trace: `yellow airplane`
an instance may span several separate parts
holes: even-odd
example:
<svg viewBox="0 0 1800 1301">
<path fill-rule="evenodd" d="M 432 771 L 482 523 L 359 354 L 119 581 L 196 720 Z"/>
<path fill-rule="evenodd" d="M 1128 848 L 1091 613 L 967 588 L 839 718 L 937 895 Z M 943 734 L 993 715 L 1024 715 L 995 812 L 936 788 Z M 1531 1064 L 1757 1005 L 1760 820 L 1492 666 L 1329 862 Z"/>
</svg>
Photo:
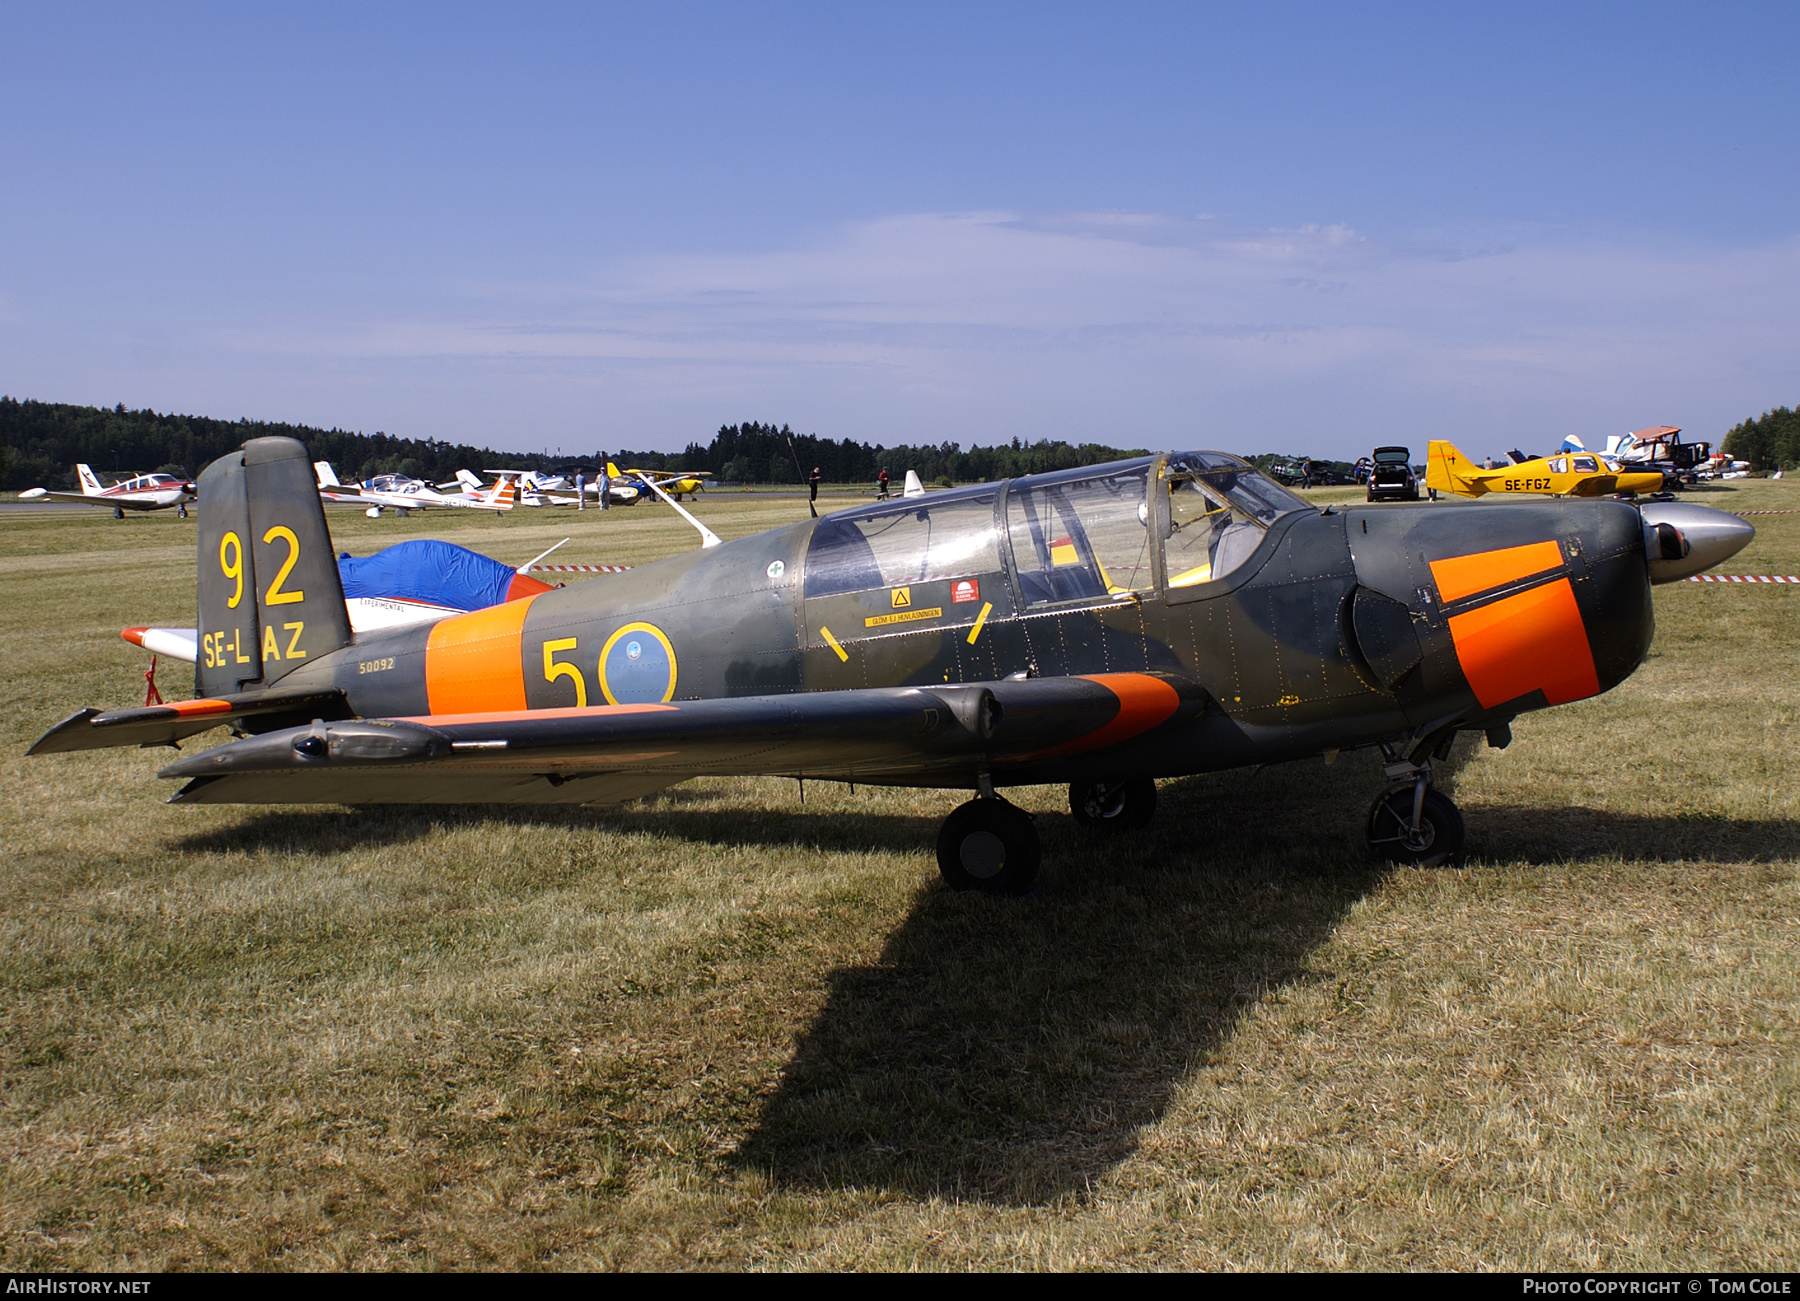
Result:
<svg viewBox="0 0 1800 1301">
<path fill-rule="evenodd" d="M 616 480 L 654 482 L 664 491 L 677 499 L 684 495 L 693 496 L 703 490 L 703 478 L 694 475 L 668 474 L 657 472 L 647 472 L 640 469 L 630 468 L 621 473 L 613 463 L 607 462 L 607 475 Z"/>
<path fill-rule="evenodd" d="M 1661 472 L 1621 472 L 1608 467 L 1602 459 L 1592 453 L 1568 452 L 1487 470 L 1473 463 L 1448 441 L 1429 441 L 1426 486 L 1431 490 L 1475 498 L 1490 493 L 1596 497 L 1619 493 L 1654 493 L 1663 487 Z"/>
</svg>

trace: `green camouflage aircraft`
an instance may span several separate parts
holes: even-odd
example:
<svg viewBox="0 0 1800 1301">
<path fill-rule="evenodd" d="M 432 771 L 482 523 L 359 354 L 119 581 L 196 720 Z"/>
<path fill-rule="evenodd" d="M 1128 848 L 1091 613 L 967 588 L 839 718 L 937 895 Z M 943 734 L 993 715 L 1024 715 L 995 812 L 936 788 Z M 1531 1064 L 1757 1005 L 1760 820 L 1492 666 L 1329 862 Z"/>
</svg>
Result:
<svg viewBox="0 0 1800 1301">
<path fill-rule="evenodd" d="M 181 803 L 615 803 L 704 775 L 760 774 L 974 791 L 940 831 L 938 863 L 951 886 L 1007 894 L 1029 889 L 1041 856 L 1032 820 L 999 794 L 1006 786 L 1067 782 L 1074 819 L 1093 827 L 1127 828 L 1152 816 L 1156 779 L 1379 746 L 1390 785 L 1372 804 L 1367 831 L 1374 850 L 1400 862 L 1448 862 L 1464 841 L 1461 814 L 1431 783 L 1431 766 L 1464 730 L 1504 747 L 1515 715 L 1596 695 L 1625 679 L 1643 659 L 1653 636 L 1651 589 L 1734 555 L 1754 533 L 1741 519 L 1698 506 L 1594 500 L 1315 508 L 1234 457 L 1212 451 L 1167 454 L 864 505 L 570 587 L 405 629 L 353 635 L 310 462 L 299 442 L 265 437 L 210 465 L 200 478 L 198 699 L 142 709 L 82 710 L 47 732 L 30 753 L 174 742 L 224 724 L 240 738 L 164 767 Z"/>
</svg>

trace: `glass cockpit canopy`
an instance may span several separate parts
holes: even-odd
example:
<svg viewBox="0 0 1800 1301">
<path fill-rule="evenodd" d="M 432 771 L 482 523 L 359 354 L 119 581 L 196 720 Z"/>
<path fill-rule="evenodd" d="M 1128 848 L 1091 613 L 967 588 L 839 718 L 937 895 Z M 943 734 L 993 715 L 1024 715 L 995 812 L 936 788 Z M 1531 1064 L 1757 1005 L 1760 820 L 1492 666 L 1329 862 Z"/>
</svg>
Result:
<svg viewBox="0 0 1800 1301">
<path fill-rule="evenodd" d="M 1150 489 L 1171 493 L 1164 542 L 1169 586 L 1188 586 L 1226 576 L 1252 554 L 1275 518 L 1312 508 L 1242 460 L 1222 453 L 1200 451 L 1171 454 L 1161 480 L 1151 479 L 1158 458 L 1146 457 L 1026 477 L 835 512 L 821 520 L 813 534 L 806 564 L 804 595 L 810 598 L 1000 571 L 1003 547 L 1010 541 L 1012 568 L 1027 606 L 1121 595 L 1153 588 Z M 995 509 L 1003 488 L 1006 502 L 1003 520 Z"/>
<path fill-rule="evenodd" d="M 1164 546 L 1166 583 L 1170 589 L 1191 587 L 1230 576 L 1256 553 L 1270 525 L 1282 516 L 1312 509 L 1307 504 L 1238 458 L 1215 452 L 1189 452 L 1172 455 L 1167 463 L 1168 513 Z"/>
</svg>

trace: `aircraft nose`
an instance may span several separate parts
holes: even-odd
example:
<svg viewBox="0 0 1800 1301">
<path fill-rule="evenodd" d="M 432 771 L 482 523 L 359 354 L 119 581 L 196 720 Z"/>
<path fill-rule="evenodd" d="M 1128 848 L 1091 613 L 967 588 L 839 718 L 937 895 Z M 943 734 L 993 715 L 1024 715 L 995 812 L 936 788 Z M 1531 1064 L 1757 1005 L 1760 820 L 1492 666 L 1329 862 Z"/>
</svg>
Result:
<svg viewBox="0 0 1800 1301">
<path fill-rule="evenodd" d="M 1739 517 L 1712 508 L 1686 503 L 1646 503 L 1641 509 L 1645 532 L 1646 552 L 1652 583 L 1659 584 L 1682 580 L 1725 561 L 1743 549 L 1755 535 L 1754 527 Z"/>
</svg>

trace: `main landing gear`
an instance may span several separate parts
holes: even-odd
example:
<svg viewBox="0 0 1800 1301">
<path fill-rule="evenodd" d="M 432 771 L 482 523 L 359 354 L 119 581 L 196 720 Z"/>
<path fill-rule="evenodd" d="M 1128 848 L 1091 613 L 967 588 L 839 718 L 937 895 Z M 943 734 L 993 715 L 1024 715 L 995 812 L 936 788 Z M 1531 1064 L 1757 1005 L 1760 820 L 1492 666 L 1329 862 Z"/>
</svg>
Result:
<svg viewBox="0 0 1800 1301">
<path fill-rule="evenodd" d="M 1069 786 L 1069 799 L 1073 820 L 1082 827 L 1115 830 L 1132 829 L 1148 823 L 1155 813 L 1157 796 L 1154 780 L 1146 778 L 1131 781 L 1111 783 L 1096 782 L 1076 783 Z"/>
<path fill-rule="evenodd" d="M 1393 784 L 1375 800 L 1369 810 L 1366 833 L 1372 851 L 1398 864 L 1436 868 L 1454 863 L 1463 846 L 1466 828 L 1460 811 L 1449 798 L 1431 787 L 1430 761 L 1429 757 L 1418 763 L 1398 758 L 1383 769 Z"/>
<path fill-rule="evenodd" d="M 1041 844 L 1031 816 L 992 793 L 992 786 L 984 781 L 984 793 L 954 810 L 944 822 L 937 841 L 937 858 L 945 882 L 954 890 L 1013 896 L 1027 893 L 1035 880 L 1041 860 Z"/>
</svg>

